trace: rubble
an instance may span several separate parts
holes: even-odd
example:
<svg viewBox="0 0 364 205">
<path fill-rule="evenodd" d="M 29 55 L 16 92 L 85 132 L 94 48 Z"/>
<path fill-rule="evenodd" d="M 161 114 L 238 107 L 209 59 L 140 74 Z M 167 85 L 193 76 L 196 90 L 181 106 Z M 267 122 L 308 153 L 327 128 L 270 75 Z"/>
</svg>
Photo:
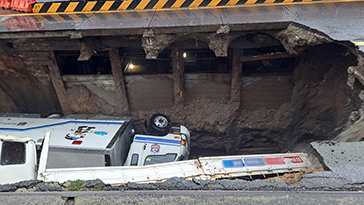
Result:
<svg viewBox="0 0 364 205">
<path fill-rule="evenodd" d="M 143 34 L 142 45 L 143 48 L 146 54 L 146 59 L 157 59 L 158 56 L 160 52 L 164 49 L 172 42 L 178 38 L 176 35 L 157 34 L 157 36 L 152 29 L 146 29 Z"/>
<path fill-rule="evenodd" d="M 292 23 L 286 29 L 282 31 L 277 34 L 277 39 L 279 39 L 287 51 L 292 54 L 297 54 L 301 53 L 306 49 L 313 46 L 317 46 L 317 45 L 329 43 L 333 41 L 334 40 L 324 34 L 299 24 Z"/>
<path fill-rule="evenodd" d="M 87 188 L 90 188 L 98 186 L 103 186 L 105 185 L 102 180 L 98 179 L 94 179 L 96 180 L 87 180 L 83 182 L 83 186 Z"/>
<path fill-rule="evenodd" d="M 264 180 L 266 181 L 274 183 L 286 183 L 293 184 L 298 182 L 302 180 L 302 176 L 306 174 L 318 172 L 320 172 L 325 171 L 322 169 L 319 169 L 315 170 L 303 170 L 299 172 L 293 173 L 287 173 L 280 176 L 275 177 L 271 177 Z"/>
<path fill-rule="evenodd" d="M 364 166 L 358 166 L 348 165 L 341 168 L 336 168 L 331 171 L 314 170 L 302 172 L 286 174 L 285 175 L 269 179 L 260 179 L 252 180 L 238 179 L 204 180 L 198 180 L 194 179 L 190 180 L 175 177 L 159 183 L 130 183 L 119 185 L 113 185 L 100 183 L 90 182 L 81 182 L 82 186 L 79 190 L 86 191 L 92 191 L 96 190 L 111 191 L 142 190 L 238 190 L 255 191 L 259 190 L 268 191 L 310 191 L 322 190 L 329 191 L 364 191 Z M 18 187 L 14 184 L 0 185 L 0 192 L 11 192 L 15 191 L 20 192 L 44 192 L 61 191 L 62 188 L 65 191 L 79 191 L 77 190 L 68 189 L 70 182 L 66 182 L 62 184 L 51 182 L 43 183 L 45 182 L 34 181 L 33 183 L 27 182 L 22 185 L 28 184 L 30 186 L 20 186 Z M 86 184 L 90 185 L 88 187 L 84 186 Z M 96 185 L 91 186 L 92 183 Z"/>
<path fill-rule="evenodd" d="M 42 183 L 38 183 L 35 187 L 36 189 L 34 190 L 43 192 L 46 191 L 44 192 L 55 191 L 62 191 L 62 188 L 60 184 L 56 182 L 44 183 L 46 182 L 40 182 Z"/>
</svg>

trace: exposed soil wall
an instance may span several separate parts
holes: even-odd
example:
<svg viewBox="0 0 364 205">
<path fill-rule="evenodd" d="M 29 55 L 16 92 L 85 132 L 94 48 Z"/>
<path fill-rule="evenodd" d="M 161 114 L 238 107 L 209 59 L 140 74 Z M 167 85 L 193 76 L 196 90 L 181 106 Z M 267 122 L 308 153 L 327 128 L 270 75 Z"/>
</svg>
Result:
<svg viewBox="0 0 364 205">
<path fill-rule="evenodd" d="M 282 151 L 302 151 L 307 148 L 301 145 L 314 140 L 332 138 L 341 131 L 351 111 L 357 110 L 362 103 L 358 97 L 359 89 L 352 90 L 346 85 L 347 75 L 346 69 L 351 65 L 357 65 L 356 57 L 349 52 L 347 48 L 333 44 L 327 44 L 312 47 L 304 51 L 300 58 L 299 63 L 290 82 L 294 82 L 291 90 L 287 88 L 287 81 L 275 88 L 282 91 L 280 105 L 276 107 L 262 106 L 255 109 L 245 109 L 243 103 L 240 110 L 231 105 L 202 97 L 191 101 L 184 105 L 165 109 L 159 109 L 147 112 L 134 112 L 133 115 L 138 119 L 146 119 L 156 112 L 160 112 L 169 115 L 174 122 L 183 124 L 192 130 L 192 150 L 197 156 L 202 151 L 211 155 L 218 154 L 268 153 Z M 263 90 L 258 87 L 255 91 L 258 95 L 262 95 Z M 249 92 L 254 93 L 254 85 L 249 88 Z M 243 86 L 242 94 L 247 88 Z M 273 101 L 276 96 L 272 95 Z M 289 100 L 287 96 L 291 96 Z"/>
<path fill-rule="evenodd" d="M 276 109 L 280 107 L 283 104 L 291 101 L 292 92 L 294 84 L 294 77 L 290 75 L 284 76 L 271 75 L 269 76 L 245 76 L 242 78 L 241 101 L 241 107 L 245 110 L 256 110 L 261 108 Z"/>
<path fill-rule="evenodd" d="M 296 79 L 292 100 L 294 102 L 293 107 L 295 111 L 290 127 L 292 134 L 300 135 L 305 134 L 316 136 L 326 136 L 330 139 L 337 134 L 347 120 L 351 111 L 356 110 L 360 107 L 361 101 L 358 96 L 360 89 L 351 90 L 346 84 L 347 76 L 347 68 L 351 65 L 357 65 L 357 58 L 349 52 L 347 48 L 331 44 L 314 47 L 307 49 L 301 60 L 300 64 L 296 69 L 295 79 Z"/>
<path fill-rule="evenodd" d="M 55 92 L 49 78 L 46 68 L 42 66 L 34 67 L 36 66 L 26 66 L 22 58 L 13 56 L 9 46 L 1 41 L 0 50 L 0 96 L 1 94 L 0 112 L 17 112 L 36 113 L 40 113 L 45 115 L 51 113 L 60 113 L 61 111 Z"/>
<path fill-rule="evenodd" d="M 330 40 L 315 34 L 308 43 L 284 41 L 299 34 L 291 28 L 284 32 L 279 34 L 278 38 L 285 43 L 287 50 L 299 54 L 299 62 L 295 68 L 294 73 L 287 76 L 245 76 L 243 71 L 240 107 L 229 101 L 231 90 L 231 76 L 227 74 L 185 74 L 185 103 L 174 106 L 173 78 L 171 74 L 144 75 L 124 76 L 131 114 L 135 118 L 137 127 L 141 128 L 144 120 L 157 112 L 169 115 L 173 122 L 186 125 L 192 132 L 192 151 L 194 155 L 205 155 L 267 153 L 287 151 L 304 151 L 304 145 L 313 140 L 322 139 L 332 139 L 344 128 L 351 112 L 360 108 L 362 102 L 358 96 L 362 88 L 356 87 L 352 90 L 347 84 L 347 67 L 358 65 L 357 58 L 347 47 L 338 45 L 334 43 L 322 44 Z M 0 59 L 0 112 L 23 112 L 38 113 L 45 115 L 61 111 L 57 96 L 53 88 L 46 65 L 50 60 L 46 57 L 48 48 L 45 44 L 43 50 L 35 52 L 36 57 L 32 58 L 24 57 L 19 50 L 15 56 L 10 46 L 3 44 Z M 120 100 L 115 90 L 112 74 L 100 82 L 102 76 L 87 78 L 83 83 L 79 79 L 73 80 L 64 75 L 65 94 L 72 112 L 82 114 L 95 114 L 120 115 Z M 301 31 L 301 35 L 313 35 L 312 31 L 308 32 Z M 35 63 L 36 59 L 42 59 L 39 64 Z M 32 50 L 27 50 L 28 56 Z"/>
<path fill-rule="evenodd" d="M 184 86 L 185 90 L 186 102 L 187 103 L 196 99 L 203 97 L 208 99 L 217 100 L 221 102 L 226 102 L 230 99 L 231 76 L 230 74 L 219 74 L 197 73 L 184 73 Z"/>
<path fill-rule="evenodd" d="M 77 114 L 81 114 L 85 113 L 92 114 L 97 114 L 102 113 L 108 115 L 120 115 L 120 110 L 118 110 L 120 102 L 117 96 L 115 89 L 115 84 L 112 75 L 91 75 L 77 76 L 71 75 L 69 76 L 64 76 L 63 78 L 66 91 L 66 94 L 72 113 Z"/>
<path fill-rule="evenodd" d="M 145 110 L 158 109 L 173 106 L 173 78 L 172 74 L 161 74 L 157 75 L 135 75 L 125 76 L 130 108 L 132 111 Z"/>
<path fill-rule="evenodd" d="M 1 89 L 0 90 L 0 96 L 1 102 L 0 100 L 0 105 L 2 112 L 19 112 L 17 107 L 13 100 Z"/>
</svg>

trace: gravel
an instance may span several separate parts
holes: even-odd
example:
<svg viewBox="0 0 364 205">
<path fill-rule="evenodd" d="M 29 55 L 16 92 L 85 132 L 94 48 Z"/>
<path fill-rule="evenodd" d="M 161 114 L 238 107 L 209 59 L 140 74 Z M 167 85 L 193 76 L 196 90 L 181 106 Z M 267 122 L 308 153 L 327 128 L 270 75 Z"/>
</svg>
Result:
<svg viewBox="0 0 364 205">
<path fill-rule="evenodd" d="M 87 180 L 83 182 L 83 186 L 87 188 L 93 188 L 93 187 L 102 185 L 103 186 L 105 185 L 102 180 L 98 179 L 94 180 Z"/>
<path fill-rule="evenodd" d="M 92 190 L 93 187 L 103 184 L 103 191 L 113 191 L 136 190 L 244 190 L 255 191 L 259 190 L 266 191 L 278 191 L 313 190 L 336 191 L 364 191 L 364 181 L 362 181 L 362 177 L 355 178 L 354 175 L 359 176 L 364 174 L 364 167 L 355 170 L 355 173 L 349 174 L 348 170 L 338 170 L 312 173 L 303 175 L 302 180 L 295 184 L 283 183 L 274 183 L 259 179 L 251 181 L 249 181 L 242 179 L 225 179 L 213 181 L 195 180 L 188 180 L 181 178 L 172 178 L 164 182 L 143 184 L 133 183 L 129 183 L 118 186 L 111 186 L 98 181 L 93 182 L 91 181 L 84 182 L 84 186 Z M 34 191 L 43 192 L 62 191 L 62 189 L 67 188 L 64 185 L 53 182 L 47 182 L 35 183 L 26 182 L 30 185 L 27 187 L 18 187 L 14 184 L 0 185 L 0 192 L 12 192 L 16 191 L 23 192 L 27 191 L 32 192 Z M 345 167 L 348 169 L 351 167 Z"/>
<path fill-rule="evenodd" d="M 38 184 L 34 187 L 36 188 L 35 191 L 47 192 L 52 191 L 62 191 L 62 188 L 60 184 L 56 182 L 52 182 L 48 183 L 43 182 Z"/>
</svg>

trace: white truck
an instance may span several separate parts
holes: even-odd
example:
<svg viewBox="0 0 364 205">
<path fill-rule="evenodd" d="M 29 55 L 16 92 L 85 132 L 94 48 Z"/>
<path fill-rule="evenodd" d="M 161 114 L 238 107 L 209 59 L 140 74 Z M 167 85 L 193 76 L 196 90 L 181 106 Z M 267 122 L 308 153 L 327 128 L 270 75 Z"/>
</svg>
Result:
<svg viewBox="0 0 364 205">
<path fill-rule="evenodd" d="M 211 157 L 203 157 L 198 159 L 141 166 L 121 166 L 99 167 L 61 168 L 48 168 L 47 165 L 50 140 L 50 133 L 49 131 L 44 139 L 42 151 L 38 166 L 37 167 L 36 148 L 36 144 L 34 140 L 30 138 L 23 138 L 7 136 L 0 136 L 0 152 L 1 156 L 0 175 L 0 184 L 12 183 L 25 180 L 39 179 L 45 181 L 56 181 L 61 183 L 70 180 L 85 180 L 100 179 L 105 183 L 114 184 L 118 184 L 130 182 L 137 182 L 142 183 L 163 181 L 172 177 L 182 177 L 188 179 L 194 178 L 206 180 L 212 180 L 222 178 L 233 178 L 245 176 L 263 175 L 267 175 L 299 171 L 310 167 L 307 154 L 301 153 L 268 154 L 266 155 L 246 155 Z"/>
<path fill-rule="evenodd" d="M 258 155 L 246 155 L 211 157 L 204 157 L 192 160 L 179 161 L 188 157 L 190 144 L 190 132 L 183 126 L 172 126 L 165 115 L 154 115 L 150 121 L 149 126 L 145 126 L 145 134 L 136 134 L 131 127 L 130 118 L 120 120 L 74 119 L 52 119 L 13 117 L 8 116 L 0 118 L 0 184 L 4 184 L 36 179 L 47 181 L 57 181 L 61 183 L 70 180 L 84 180 L 101 179 L 104 183 L 117 184 L 132 182 L 156 182 L 165 180 L 172 177 L 181 177 L 189 179 L 193 177 L 198 179 L 211 180 L 222 178 L 232 178 L 244 176 L 265 175 L 299 171 L 311 167 L 306 153 L 293 153 Z M 41 149 L 41 154 L 37 154 Z"/>
<path fill-rule="evenodd" d="M 27 140 L 28 143 L 34 142 L 40 151 L 43 139 L 46 132 L 52 132 L 52 138 L 49 145 L 49 150 L 47 166 L 51 168 L 99 167 L 110 166 L 139 166 L 165 162 L 172 162 L 187 159 L 189 155 L 190 145 L 190 133 L 187 128 L 181 125 L 177 126 L 172 126 L 168 117 L 158 114 L 152 117 L 147 133 L 153 132 L 154 135 L 142 134 L 136 134 L 132 127 L 131 118 L 123 118 L 119 120 L 73 119 L 28 118 L 22 117 L 0 117 L 0 135 L 9 135 L 13 136 L 31 138 L 32 141 Z M 15 157 L 16 152 L 11 154 Z"/>
</svg>

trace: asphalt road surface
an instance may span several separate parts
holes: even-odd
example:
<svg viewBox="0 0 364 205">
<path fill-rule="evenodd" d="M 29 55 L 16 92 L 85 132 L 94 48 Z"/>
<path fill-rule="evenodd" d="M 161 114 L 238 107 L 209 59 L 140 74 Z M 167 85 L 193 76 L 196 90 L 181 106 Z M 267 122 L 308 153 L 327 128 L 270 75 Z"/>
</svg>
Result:
<svg viewBox="0 0 364 205">
<path fill-rule="evenodd" d="M 14 193 L 0 193 L 0 198 L 1 204 L 63 204 L 71 204 L 75 205 L 82 204 L 166 204 L 303 204 L 307 205 L 314 204 L 314 205 L 321 204 L 364 204 L 364 193 L 360 192 L 310 191 L 277 191 L 273 192 L 261 191 L 120 191 L 116 192 L 112 191 L 106 192 L 50 192 Z"/>
</svg>

